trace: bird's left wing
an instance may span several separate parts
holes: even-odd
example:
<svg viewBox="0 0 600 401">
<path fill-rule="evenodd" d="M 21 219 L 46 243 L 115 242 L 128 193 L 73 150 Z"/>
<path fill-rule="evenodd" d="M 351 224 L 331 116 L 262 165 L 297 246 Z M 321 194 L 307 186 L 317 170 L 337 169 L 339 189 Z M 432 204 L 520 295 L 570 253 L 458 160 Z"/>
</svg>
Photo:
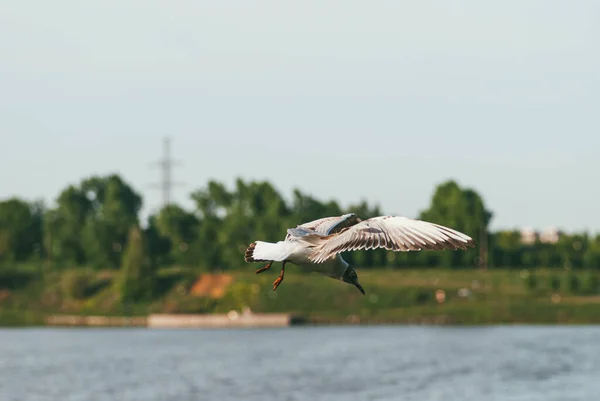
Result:
<svg viewBox="0 0 600 401">
<path fill-rule="evenodd" d="M 340 216 L 321 218 L 313 221 L 307 222 L 297 226 L 296 228 L 302 230 L 309 230 L 321 235 L 327 235 L 339 232 L 343 229 L 359 223 L 362 220 L 354 213 L 350 213 Z M 292 232 L 288 231 L 285 240 L 289 240 L 295 235 L 292 235 L 293 229 Z"/>
<path fill-rule="evenodd" d="M 324 237 L 315 248 L 310 258 L 314 263 L 320 263 L 338 253 L 363 249 L 367 250 L 379 248 L 395 251 L 405 251 L 457 249 L 465 249 L 476 246 L 470 237 L 453 229 L 429 222 L 398 216 L 381 216 L 365 220 L 341 231 Z"/>
<path fill-rule="evenodd" d="M 349 227 L 353 225 L 357 224 L 362 220 L 354 213 L 349 213 L 341 216 L 331 217 L 327 217 L 316 220 L 302 224 L 297 227 L 306 228 L 312 230 L 318 233 L 323 235 L 327 235 L 332 234 L 338 232 L 344 228 Z"/>
</svg>

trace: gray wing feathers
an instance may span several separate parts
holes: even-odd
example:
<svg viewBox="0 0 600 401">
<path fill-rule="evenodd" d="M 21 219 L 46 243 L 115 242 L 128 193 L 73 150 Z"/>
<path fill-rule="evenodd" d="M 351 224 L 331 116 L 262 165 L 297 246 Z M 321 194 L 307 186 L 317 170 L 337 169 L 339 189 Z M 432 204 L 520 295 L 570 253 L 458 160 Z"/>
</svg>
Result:
<svg viewBox="0 0 600 401">
<path fill-rule="evenodd" d="M 339 231 L 344 228 L 357 224 L 361 221 L 355 213 L 350 213 L 340 216 L 323 218 L 313 221 L 305 223 L 297 227 L 301 227 L 313 230 L 320 234 L 324 235 L 328 235 Z"/>
<path fill-rule="evenodd" d="M 359 223 L 361 220 L 355 213 L 349 213 L 341 216 L 327 217 L 304 223 L 293 229 L 288 229 L 286 234 L 285 241 L 290 241 L 308 234 L 309 233 L 321 235 L 323 236 L 338 232 L 343 229 Z"/>
<path fill-rule="evenodd" d="M 298 228 L 292 228 L 287 230 L 287 235 L 289 236 L 298 238 L 303 237 L 309 235 L 320 235 L 316 231 L 300 227 L 296 227 Z"/>
<path fill-rule="evenodd" d="M 302 228 L 295 228 L 293 229 L 288 229 L 286 239 L 287 242 L 297 241 L 308 244 L 314 246 L 322 242 L 325 237 L 313 230 Z"/>
</svg>

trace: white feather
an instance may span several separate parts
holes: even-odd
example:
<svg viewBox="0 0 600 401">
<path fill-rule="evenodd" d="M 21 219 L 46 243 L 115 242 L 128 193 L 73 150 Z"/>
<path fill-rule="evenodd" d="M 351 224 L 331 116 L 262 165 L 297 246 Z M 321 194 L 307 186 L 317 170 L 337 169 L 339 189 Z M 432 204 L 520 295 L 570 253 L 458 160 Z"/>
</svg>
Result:
<svg viewBox="0 0 600 401">
<path fill-rule="evenodd" d="M 276 243 L 272 243 L 260 241 L 255 241 L 255 246 L 251 256 L 254 259 L 258 261 L 283 261 L 289 258 L 298 245 L 297 243 L 291 242 L 280 241 Z"/>
</svg>

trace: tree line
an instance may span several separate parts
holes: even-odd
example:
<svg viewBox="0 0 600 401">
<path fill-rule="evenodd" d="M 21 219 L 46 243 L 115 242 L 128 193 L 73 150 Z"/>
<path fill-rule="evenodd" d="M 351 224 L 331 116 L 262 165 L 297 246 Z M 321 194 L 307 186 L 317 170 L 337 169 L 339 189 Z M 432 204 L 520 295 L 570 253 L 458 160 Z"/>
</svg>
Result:
<svg viewBox="0 0 600 401">
<path fill-rule="evenodd" d="M 276 241 L 283 239 L 287 228 L 321 217 L 355 212 L 363 219 L 383 214 L 378 205 L 372 205 L 365 201 L 343 208 L 334 200 L 322 201 L 295 188 L 289 201 L 268 182 L 237 179 L 232 189 L 217 181 L 209 181 L 206 186 L 189 194 L 195 205 L 190 211 L 176 204 L 169 204 L 150 216 L 143 225 L 139 216 L 143 197 L 118 174 L 85 178 L 77 185 L 70 185 L 57 196 L 54 207 L 48 208 L 42 202 L 13 198 L 0 201 L 0 266 L 26 262 L 44 262 L 56 269 L 79 266 L 101 269 L 117 269 L 122 267 L 131 237 L 144 242 L 144 255 L 135 254 L 154 268 L 173 265 L 197 267 L 207 271 L 234 269 L 244 265 L 243 254 L 248 244 L 255 240 Z M 481 266 L 510 268 L 545 267 L 600 268 L 600 236 L 591 236 L 586 233 L 562 235 L 555 245 L 537 241 L 530 244 L 523 243 L 519 231 L 490 232 L 489 225 L 494 214 L 487 209 L 480 195 L 472 189 L 460 187 L 455 181 L 449 180 L 436 187 L 429 206 L 415 217 L 449 226 L 472 236 L 479 246 L 468 251 L 442 252 L 437 251 L 396 253 L 383 250 L 353 252 L 344 256 L 349 262 L 361 267 L 409 267 L 434 266 L 455 268 Z"/>
</svg>

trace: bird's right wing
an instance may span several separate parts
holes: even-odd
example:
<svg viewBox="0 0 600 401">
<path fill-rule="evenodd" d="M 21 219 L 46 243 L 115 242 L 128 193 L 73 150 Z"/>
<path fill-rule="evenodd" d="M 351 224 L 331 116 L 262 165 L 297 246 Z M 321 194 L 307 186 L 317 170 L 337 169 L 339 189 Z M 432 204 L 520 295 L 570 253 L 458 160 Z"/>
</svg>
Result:
<svg viewBox="0 0 600 401">
<path fill-rule="evenodd" d="M 471 237 L 455 230 L 434 223 L 398 216 L 380 216 L 363 221 L 339 232 L 319 238 L 316 246 L 310 258 L 314 263 L 320 263 L 338 253 L 363 249 L 367 250 L 379 248 L 396 251 L 441 250 L 448 249 L 455 250 L 460 249 L 464 250 L 475 245 Z"/>
</svg>

